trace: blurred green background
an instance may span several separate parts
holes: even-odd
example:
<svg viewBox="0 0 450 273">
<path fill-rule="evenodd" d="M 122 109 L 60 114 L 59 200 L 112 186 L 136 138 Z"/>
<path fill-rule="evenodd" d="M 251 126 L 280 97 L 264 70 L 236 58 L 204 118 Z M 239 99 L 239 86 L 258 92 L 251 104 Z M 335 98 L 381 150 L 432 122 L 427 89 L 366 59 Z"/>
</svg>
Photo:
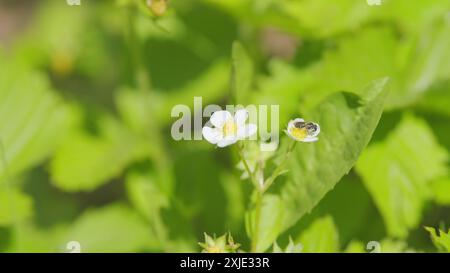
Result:
<svg viewBox="0 0 450 273">
<path fill-rule="evenodd" d="M 231 54 L 233 41 L 240 41 L 251 59 L 251 83 L 241 103 L 280 104 L 280 128 L 290 119 L 314 107 L 327 96 L 338 91 L 356 92 L 373 80 L 388 76 L 390 80 L 384 113 L 372 139 L 352 170 L 320 202 L 314 209 L 278 238 L 278 245 L 286 246 L 289 236 L 304 245 L 304 252 L 366 252 L 367 241 L 380 241 L 383 251 L 450 251 L 450 235 L 430 236 L 424 225 L 447 231 L 450 224 L 450 181 L 448 160 L 450 144 L 450 0 L 384 0 L 380 6 L 370 6 L 363 0 L 170 0 L 162 16 L 155 16 L 144 0 L 81 0 L 81 6 L 70 6 L 64 1 L 0 0 L 0 252 L 65 252 L 68 241 L 80 241 L 83 252 L 197 252 L 204 233 L 221 235 L 229 230 L 245 251 L 249 245 L 244 223 L 244 213 L 248 209 L 251 184 L 241 180 L 236 158 L 230 149 L 217 149 L 205 141 L 174 141 L 170 135 L 172 107 L 177 104 L 193 105 L 193 96 L 203 96 L 203 103 L 224 105 L 231 102 L 230 89 Z"/>
</svg>

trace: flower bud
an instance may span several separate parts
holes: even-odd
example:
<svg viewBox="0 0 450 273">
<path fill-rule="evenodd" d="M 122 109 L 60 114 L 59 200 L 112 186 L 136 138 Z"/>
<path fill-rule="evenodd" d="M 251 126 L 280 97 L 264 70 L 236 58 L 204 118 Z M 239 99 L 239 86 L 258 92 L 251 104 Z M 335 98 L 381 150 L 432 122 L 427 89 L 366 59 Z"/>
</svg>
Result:
<svg viewBox="0 0 450 273">
<path fill-rule="evenodd" d="M 164 15 L 167 9 L 167 0 L 147 0 L 147 5 L 151 11 L 155 16 L 159 17 Z"/>
</svg>

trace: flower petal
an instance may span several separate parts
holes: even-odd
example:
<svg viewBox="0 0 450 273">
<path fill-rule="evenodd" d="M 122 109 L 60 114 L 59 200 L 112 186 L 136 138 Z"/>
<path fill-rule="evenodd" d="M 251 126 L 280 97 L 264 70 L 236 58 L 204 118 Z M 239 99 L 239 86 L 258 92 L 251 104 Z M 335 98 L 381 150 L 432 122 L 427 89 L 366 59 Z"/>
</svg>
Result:
<svg viewBox="0 0 450 273">
<path fill-rule="evenodd" d="M 249 125 L 245 125 L 238 128 L 237 134 L 237 138 L 239 139 L 243 139 L 249 137 L 253 135 L 257 132 L 257 126 L 254 124 L 247 124 Z"/>
<path fill-rule="evenodd" d="M 237 125 L 239 127 L 244 125 L 248 117 L 248 111 L 244 109 L 241 109 L 236 111 L 234 118 Z"/>
<path fill-rule="evenodd" d="M 230 138 L 225 138 L 221 140 L 217 143 L 217 146 L 221 148 L 231 145 L 237 142 L 238 139 L 234 137 L 228 137 Z"/>
<path fill-rule="evenodd" d="M 209 142 L 213 144 L 217 144 L 219 141 L 223 139 L 223 135 L 221 131 L 222 130 L 220 130 L 206 126 L 202 128 L 202 131 L 203 137 Z"/>
<path fill-rule="evenodd" d="M 308 137 L 304 139 L 303 138 L 302 142 L 314 142 L 318 141 L 318 138 L 316 137 Z"/>
<path fill-rule="evenodd" d="M 217 111 L 212 114 L 210 120 L 213 125 L 218 128 L 222 128 L 226 122 L 228 120 L 233 118 L 230 112 L 221 110 L 223 111 Z"/>
</svg>

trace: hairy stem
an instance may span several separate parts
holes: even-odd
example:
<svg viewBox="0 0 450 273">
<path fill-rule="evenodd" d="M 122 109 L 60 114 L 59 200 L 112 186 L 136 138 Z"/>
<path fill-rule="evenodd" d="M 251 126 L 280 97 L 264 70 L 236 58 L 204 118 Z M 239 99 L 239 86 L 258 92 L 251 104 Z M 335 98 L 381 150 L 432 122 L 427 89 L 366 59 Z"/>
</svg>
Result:
<svg viewBox="0 0 450 273">
<path fill-rule="evenodd" d="M 238 145 L 238 150 L 239 156 L 241 159 L 243 163 L 245 169 L 247 173 L 248 173 L 251 180 L 254 185 L 254 186 L 258 188 L 258 183 L 254 175 L 254 172 L 252 172 L 245 157 L 243 149 L 244 149 L 244 145 L 240 143 Z"/>
<path fill-rule="evenodd" d="M 292 141 L 288 148 L 284 157 L 282 161 L 275 170 L 272 174 L 262 185 L 256 184 L 256 195 L 257 193 L 255 204 L 255 210 L 254 225 L 252 233 L 252 242 L 251 251 L 255 253 L 258 249 L 259 238 L 260 222 L 264 194 L 267 190 L 270 187 L 281 172 L 283 170 L 284 166 L 291 155 L 296 145 L 297 141 Z"/>
<path fill-rule="evenodd" d="M 284 166 L 291 155 L 297 143 L 297 141 L 292 140 L 291 144 L 290 144 L 282 161 L 275 170 L 269 178 L 265 181 L 261 191 L 264 193 L 270 187 L 281 172 L 283 170 Z"/>
<path fill-rule="evenodd" d="M 244 155 L 244 150 L 243 152 L 244 147 L 243 144 L 239 143 L 238 146 L 238 152 L 241 159 L 243 163 L 244 167 L 250 178 L 255 188 L 256 193 L 255 212 L 254 224 L 252 234 L 252 243 L 251 250 L 252 252 L 256 252 L 258 244 L 258 240 L 259 226 L 262 204 L 263 193 L 261 190 L 262 188 L 260 184 L 255 177 L 255 173 L 253 172 L 252 172 Z"/>
</svg>

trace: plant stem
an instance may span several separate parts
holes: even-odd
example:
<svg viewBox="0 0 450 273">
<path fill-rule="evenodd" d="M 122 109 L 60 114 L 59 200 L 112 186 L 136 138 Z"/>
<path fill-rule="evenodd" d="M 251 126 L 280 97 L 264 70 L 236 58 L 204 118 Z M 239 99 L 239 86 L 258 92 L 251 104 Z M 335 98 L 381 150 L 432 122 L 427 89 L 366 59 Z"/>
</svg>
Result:
<svg viewBox="0 0 450 273">
<path fill-rule="evenodd" d="M 250 178 L 252 182 L 257 188 L 259 187 L 257 182 L 254 176 L 254 174 L 251 170 L 245 157 L 244 154 L 243 148 L 244 148 L 243 144 L 239 143 L 238 144 L 238 152 L 241 159 L 243 163 L 244 167 L 246 171 L 249 175 Z"/>
<path fill-rule="evenodd" d="M 292 141 L 282 161 L 275 170 L 269 178 L 265 181 L 261 191 L 263 193 L 272 185 L 276 178 L 277 178 L 284 167 L 284 166 L 292 153 L 297 143 L 297 141 L 292 140 Z"/>
<path fill-rule="evenodd" d="M 254 227 L 252 233 L 252 242 L 251 251 L 256 252 L 258 248 L 259 238 L 260 221 L 263 202 L 263 198 L 264 194 L 267 190 L 273 183 L 280 173 L 293 151 L 297 143 L 298 142 L 293 140 L 291 144 L 290 144 L 282 161 L 275 170 L 269 178 L 264 182 L 262 186 L 259 186 L 259 184 L 255 183 L 256 189 L 256 195 L 257 193 L 255 204 L 255 208 Z"/>
<path fill-rule="evenodd" d="M 256 195 L 255 210 L 254 227 L 252 233 L 252 243 L 251 250 L 254 254 L 257 250 L 258 248 L 260 221 L 260 217 L 262 208 L 263 196 L 263 192 L 257 188 L 256 192 L 257 196 Z"/>
<path fill-rule="evenodd" d="M 254 172 L 252 172 L 244 155 L 244 153 L 243 148 L 244 148 L 243 144 L 239 143 L 238 146 L 238 152 L 241 159 L 243 163 L 245 169 L 249 175 L 250 178 L 255 187 L 255 189 L 257 196 L 256 195 L 255 210 L 254 227 L 252 233 L 252 246 L 251 248 L 252 252 L 256 252 L 258 244 L 259 223 L 261 214 L 262 204 L 263 195 L 262 188 L 256 179 L 254 175 Z"/>
</svg>

